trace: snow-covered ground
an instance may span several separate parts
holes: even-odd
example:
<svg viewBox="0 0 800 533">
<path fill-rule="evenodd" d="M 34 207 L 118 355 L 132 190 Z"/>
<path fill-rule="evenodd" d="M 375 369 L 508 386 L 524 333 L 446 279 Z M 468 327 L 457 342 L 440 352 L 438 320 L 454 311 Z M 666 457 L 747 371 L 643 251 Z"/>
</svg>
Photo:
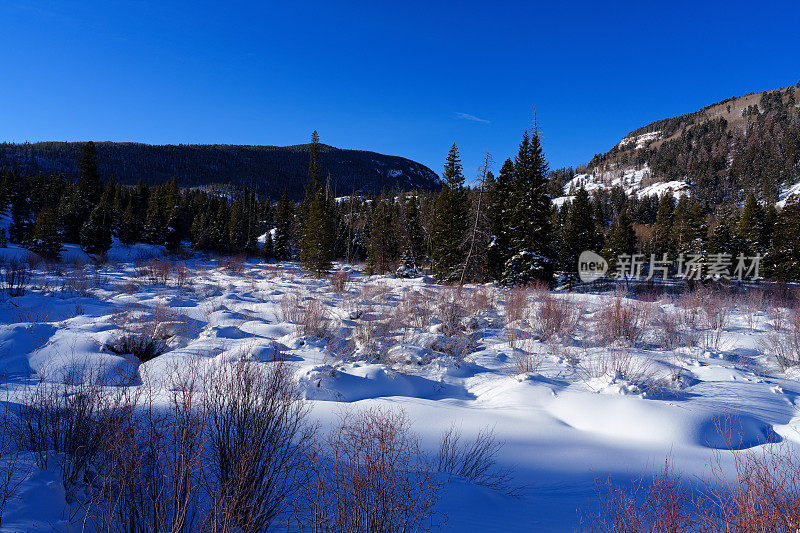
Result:
<svg viewBox="0 0 800 533">
<path fill-rule="evenodd" d="M 177 263 L 163 276 L 134 257 L 159 250 L 115 249 L 113 261 L 103 265 L 37 266 L 24 296 L 4 296 L 0 306 L 0 374 L 12 398 L 21 398 L 35 380 L 64 381 L 75 368 L 88 369 L 112 385 L 119 376 L 137 373 L 145 384 L 187 360 L 226 362 L 248 357 L 268 365 L 278 352 L 293 365 L 295 377 L 322 428 L 334 421 L 345 405 L 359 409 L 377 405 L 406 411 L 426 450 L 434 454 L 443 432 L 454 423 L 469 437 L 489 426 L 504 445 L 498 456 L 500 466 L 513 468 L 514 484 L 527 487 L 520 498 L 455 478 L 448 483 L 437 506 L 448 518 L 444 531 L 574 531 L 579 510 L 592 508 L 597 480 L 611 474 L 621 480 L 659 469 L 668 454 L 687 480 L 706 475 L 714 458 L 729 468 L 727 420 L 734 420 L 734 447 L 747 448 L 770 442 L 799 443 L 800 375 L 783 373 L 763 347 L 786 311 L 761 299 L 725 301 L 727 313 L 718 331 L 704 320 L 702 300 L 663 298 L 648 302 L 618 301 L 640 312 L 639 330 L 626 341 L 601 335 L 603 318 L 617 301 L 615 295 L 513 292 L 493 286 L 467 286 L 459 292 L 422 278 L 368 277 L 345 266 L 344 285 L 335 291 L 331 280 L 307 277 L 297 265 L 193 259 Z M 3 531 L 72 530 L 80 523 L 56 471 L 33 468 L 3 516 Z M 139 366 L 133 357 L 114 354 L 107 348 L 125 321 L 137 316 L 168 316 L 170 323 L 181 323 L 168 340 L 167 352 Z M 678 319 L 680 343 L 669 343 L 668 318 Z M 544 318 L 551 304 L 564 313 L 555 326 Z"/>
</svg>

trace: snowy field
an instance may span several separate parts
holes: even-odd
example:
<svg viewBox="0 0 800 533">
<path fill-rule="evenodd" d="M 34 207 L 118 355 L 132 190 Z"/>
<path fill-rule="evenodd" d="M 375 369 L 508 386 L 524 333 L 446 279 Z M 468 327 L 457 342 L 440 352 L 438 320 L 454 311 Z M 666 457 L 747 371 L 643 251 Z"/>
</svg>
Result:
<svg viewBox="0 0 800 533">
<path fill-rule="evenodd" d="M 42 384 L 75 383 L 76 375 L 99 382 L 110 395 L 117 388 L 170 388 L 171 378 L 184 369 L 249 360 L 261 365 L 288 364 L 322 434 L 347 410 L 375 407 L 404 411 L 424 453 L 436 455 L 442 435 L 455 424 L 466 441 L 492 430 L 498 446 L 494 471 L 508 470 L 510 477 L 496 487 L 456 475 L 444 477 L 436 508 L 446 520 L 444 531 L 575 531 L 581 513 L 595 508 L 597 482 L 611 476 L 620 482 L 659 471 L 667 457 L 688 484 L 708 477 L 714 465 L 728 475 L 733 469 L 733 455 L 727 450 L 779 445 L 794 447 L 799 440 L 797 415 L 800 376 L 791 367 L 792 314 L 787 300 L 759 291 L 734 297 L 712 292 L 633 299 L 621 294 L 576 294 L 532 288 L 509 290 L 493 286 L 442 287 L 425 278 L 367 277 L 355 268 L 343 267 L 327 280 L 306 276 L 297 265 L 226 259 L 146 259 L 160 252 L 151 248 L 126 250 L 115 247 L 107 264 L 82 264 L 80 251 L 67 250 L 68 262 L 53 267 L 36 261 L 14 296 L 6 283 L 0 305 L 0 369 L 5 397 L 15 413 Z M 32 453 L 22 452 L 17 465 L 24 479 L 2 515 L 2 531 L 80 531 L 84 515 L 79 485 L 65 486 L 54 461 L 43 469 Z M 154 339 L 153 358 L 143 363 L 126 351 L 121 340 L 137 335 Z M 5 249 L 5 263 L 24 251 Z"/>
</svg>

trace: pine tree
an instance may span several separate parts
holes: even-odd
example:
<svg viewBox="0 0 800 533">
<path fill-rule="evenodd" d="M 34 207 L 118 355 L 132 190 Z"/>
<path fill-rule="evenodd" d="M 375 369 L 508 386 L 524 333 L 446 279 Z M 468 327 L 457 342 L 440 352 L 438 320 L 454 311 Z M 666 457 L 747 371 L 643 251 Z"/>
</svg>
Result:
<svg viewBox="0 0 800 533">
<path fill-rule="evenodd" d="M 379 198 L 375 199 L 370 224 L 370 232 L 367 253 L 367 274 L 383 274 L 389 271 L 397 259 L 398 249 L 397 245 L 398 241 L 395 225 L 395 208 L 393 196 L 385 193 Z"/>
<path fill-rule="evenodd" d="M 28 242 L 28 248 L 35 253 L 48 260 L 53 261 L 58 261 L 63 250 L 60 240 L 57 218 L 52 209 L 45 207 L 39 211 L 31 237 Z"/>
<path fill-rule="evenodd" d="M 510 199 L 511 205 L 509 221 L 510 247 L 510 257 L 505 263 L 502 282 L 507 285 L 523 285 L 536 280 L 551 282 L 554 269 L 554 251 L 552 247 L 553 237 L 551 223 L 551 201 L 546 193 L 548 166 L 543 153 L 538 133 L 534 125 L 533 133 L 524 133 L 514 165 L 514 179 Z"/>
<path fill-rule="evenodd" d="M 468 221 L 467 198 L 464 188 L 464 177 L 457 147 L 454 142 L 447 157 L 442 176 L 442 189 L 437 197 L 435 216 L 433 223 L 432 244 L 432 256 L 434 273 L 438 281 L 444 283 L 452 283 L 460 279 L 466 256 L 465 241 Z"/>
<path fill-rule="evenodd" d="M 506 159 L 493 185 L 491 200 L 490 217 L 491 239 L 488 251 L 488 268 L 491 278 L 500 281 L 506 261 L 510 258 L 510 236 L 512 197 L 514 166 L 511 159 Z"/>
<path fill-rule="evenodd" d="M 690 200 L 687 196 L 682 196 L 675 209 L 671 238 L 671 248 L 678 254 L 703 254 L 706 250 L 707 225 L 704 210 L 699 201 Z"/>
<path fill-rule="evenodd" d="M 602 255 L 608 261 L 610 269 L 616 269 L 618 258 L 621 255 L 635 254 L 637 246 L 636 235 L 629 216 L 626 210 L 622 210 L 612 224 Z M 659 261 L 662 256 L 658 256 Z"/>
<path fill-rule="evenodd" d="M 118 232 L 119 237 L 121 242 L 127 245 L 135 244 L 141 237 L 141 230 L 138 217 L 134 211 L 134 204 L 133 200 L 130 200 L 125 208 Z"/>
<path fill-rule="evenodd" d="M 765 257 L 765 265 L 770 276 L 782 281 L 793 281 L 800 280 L 800 202 L 796 200 L 787 204 L 778 214 L 774 229 L 774 236 L 771 246 Z"/>
<path fill-rule="evenodd" d="M 100 200 L 94 208 L 89 217 L 81 229 L 80 236 L 80 244 L 82 249 L 88 253 L 104 255 L 110 248 L 112 243 L 112 229 L 113 215 L 112 211 L 113 193 L 113 184 L 110 184 L 105 190 Z"/>
<path fill-rule="evenodd" d="M 332 267 L 335 233 L 333 214 L 335 209 L 326 192 L 321 188 L 321 171 L 319 159 L 320 144 L 318 135 L 316 131 L 312 135 L 312 141 L 310 145 L 309 168 L 309 182 L 303 204 L 302 236 L 300 242 L 300 260 L 306 268 L 320 277 L 329 271 Z"/>
<path fill-rule="evenodd" d="M 66 190 L 59 208 L 64 242 L 76 243 L 80 241 L 80 232 L 95 206 L 100 199 L 102 188 L 98 167 L 96 145 L 90 141 L 81 146 L 80 152 L 77 164 L 78 172 L 78 181 Z"/>
<path fill-rule="evenodd" d="M 34 219 L 31 204 L 31 195 L 25 180 L 22 180 L 16 189 L 12 192 L 11 205 L 11 222 L 9 228 L 9 241 L 20 244 L 25 243 L 31 236 L 34 226 Z"/>
<path fill-rule="evenodd" d="M 417 195 L 401 196 L 400 222 L 400 229 L 402 244 L 402 254 L 399 267 L 396 273 L 397 277 L 414 277 L 418 275 L 419 267 L 424 263 L 425 248 L 420 221 L 420 215 Z"/>
<path fill-rule="evenodd" d="M 672 194 L 668 194 L 661 195 L 652 234 L 651 252 L 660 257 L 665 253 L 671 255 L 674 251 L 671 237 L 672 233 L 675 204 Z"/>
<path fill-rule="evenodd" d="M 602 247 L 602 237 L 598 230 L 595 222 L 593 205 L 586 190 L 582 186 L 578 191 L 568 210 L 562 235 L 560 255 L 561 261 L 561 267 L 568 276 L 574 280 L 577 276 L 577 266 L 579 255 L 584 251 L 589 250 L 597 253 Z"/>
<path fill-rule="evenodd" d="M 279 261 L 284 261 L 290 259 L 292 255 L 292 239 L 294 224 L 294 218 L 292 202 L 290 201 L 286 189 L 277 205 L 275 216 L 275 226 L 273 248 L 275 258 Z"/>
<path fill-rule="evenodd" d="M 754 255 L 763 252 L 762 241 L 764 230 L 763 226 L 765 215 L 763 210 L 757 200 L 755 194 L 751 193 L 748 196 L 741 214 L 737 230 L 738 236 L 746 246 L 744 252 L 749 255 Z"/>
</svg>

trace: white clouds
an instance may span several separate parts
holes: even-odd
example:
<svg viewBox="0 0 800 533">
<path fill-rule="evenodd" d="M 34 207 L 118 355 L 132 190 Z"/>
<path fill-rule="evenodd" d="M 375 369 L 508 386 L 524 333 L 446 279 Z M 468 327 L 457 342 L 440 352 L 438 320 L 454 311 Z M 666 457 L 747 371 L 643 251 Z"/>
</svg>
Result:
<svg viewBox="0 0 800 533">
<path fill-rule="evenodd" d="M 475 122 L 489 124 L 491 123 L 491 121 L 477 117 L 473 115 L 466 113 L 458 112 L 454 114 L 459 118 Z"/>
</svg>

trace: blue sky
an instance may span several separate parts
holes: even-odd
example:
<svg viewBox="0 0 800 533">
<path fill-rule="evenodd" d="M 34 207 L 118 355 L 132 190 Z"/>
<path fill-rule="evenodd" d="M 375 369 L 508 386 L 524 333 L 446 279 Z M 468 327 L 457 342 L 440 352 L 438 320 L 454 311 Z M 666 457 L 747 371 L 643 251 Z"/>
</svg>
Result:
<svg viewBox="0 0 800 533">
<path fill-rule="evenodd" d="M 79 140 L 127 140 L 154 143 L 228 143 L 285 145 L 306 142 L 313 128 L 319 130 L 323 142 L 341 147 L 365 149 L 413 158 L 439 172 L 450 144 L 455 141 L 461 148 L 466 175 L 473 176 L 484 151 L 492 153 L 497 166 L 514 153 L 522 131 L 529 126 L 535 105 L 547 155 L 553 167 L 584 163 L 595 153 L 607 151 L 627 132 L 656 119 L 687 112 L 730 96 L 794 84 L 800 79 L 800 2 L 528 2 L 219 2 L 70 1 L 4 0 L 0 5 L 0 141 Z"/>
</svg>

